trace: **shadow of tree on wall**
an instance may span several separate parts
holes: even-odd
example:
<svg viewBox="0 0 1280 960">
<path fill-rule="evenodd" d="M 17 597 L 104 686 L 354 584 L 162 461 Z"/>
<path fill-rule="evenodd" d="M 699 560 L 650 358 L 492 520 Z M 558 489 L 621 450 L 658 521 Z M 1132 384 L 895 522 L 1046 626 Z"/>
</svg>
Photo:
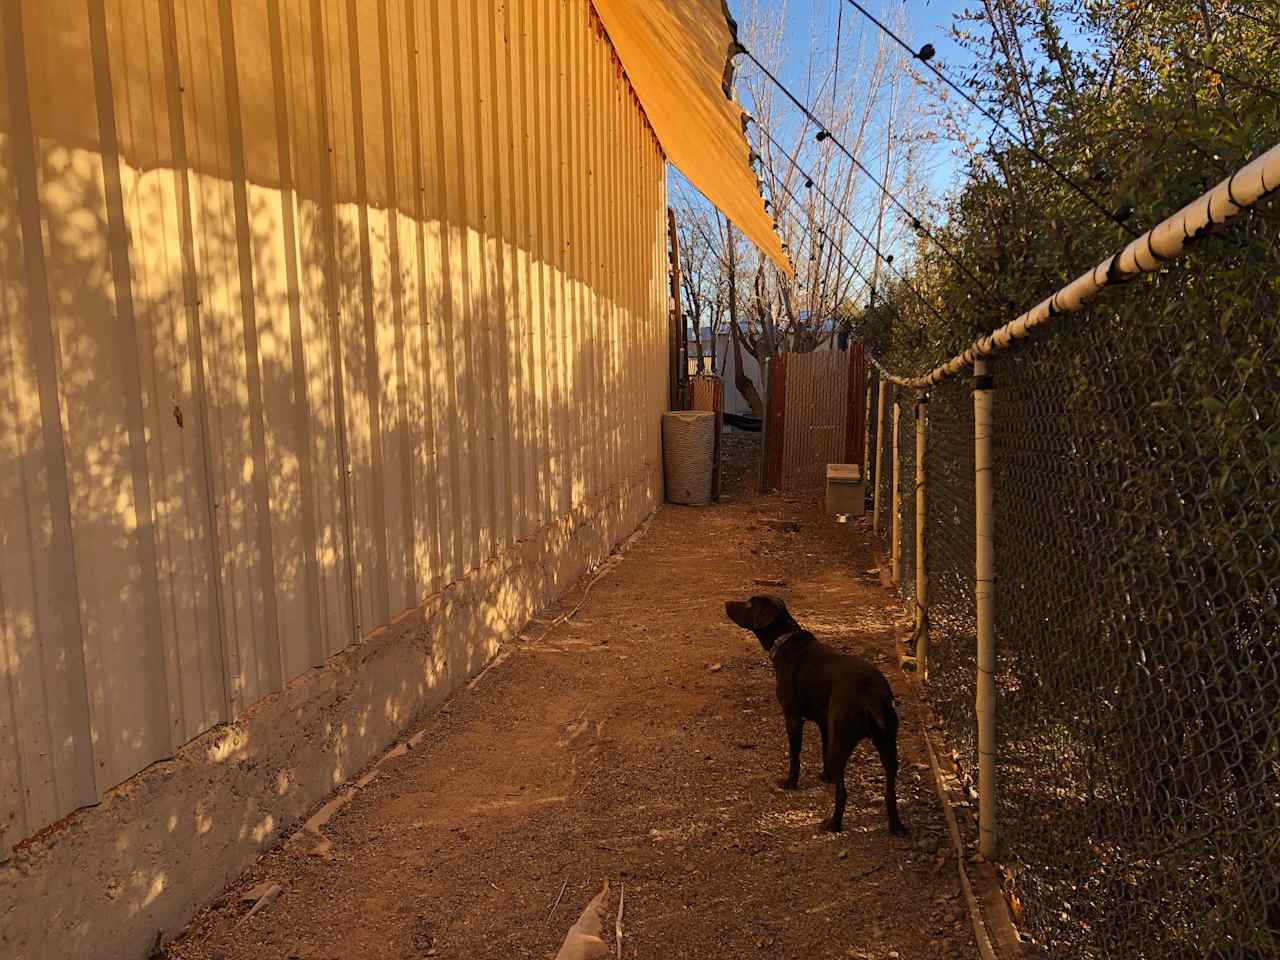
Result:
<svg viewBox="0 0 1280 960">
<path fill-rule="evenodd" d="M 276 1 L 173 11 L 158 2 L 129 9 L 99 38 L 70 7 L 65 37 L 19 31 L 31 56 L 86 56 L 103 68 L 85 81 L 117 152 L 49 136 L 43 127 L 0 129 L 0 309 L 5 413 L 0 416 L 0 529 L 7 552 L 0 601 L 4 662 L 0 733 L 0 817 L 12 845 L 79 806 L 106 798 L 118 818 L 76 819 L 76 836 L 104 859 L 101 902 L 63 904 L 82 949 L 118 932 L 119 907 L 162 926 L 226 881 L 226 864 L 243 864 L 454 687 L 636 525 L 661 496 L 659 416 L 666 403 L 664 164 L 581 0 L 558 7 L 549 28 L 529 3 L 465 12 L 480 68 L 444 72 L 427 57 L 451 35 L 411 3 L 370 4 L 369 17 L 342 18 L 326 5 Z M 66 822 L 23 847 L 33 862 L 73 864 L 80 846 L 56 842 Z M 28 310 L 33 263 L 45 270 L 49 312 Z M 446 94 L 478 104 L 463 130 L 449 127 Z M 68 492 L 60 502 L 48 480 L 52 462 L 64 462 Z M 43 918 L 2 935 L 39 944 Z M 581 71 L 591 97 L 567 98 L 569 72 Z M 33 177 L 9 176 L 11 155 L 31 165 Z M 336 45 L 317 59 L 315 26 Z M 56 397 L 56 417 L 38 402 L 42 386 Z M 51 532 L 61 514 L 70 534 L 61 546 Z M 46 611 L 69 611 L 80 619 L 54 624 Z M 184 853 L 158 864 L 156 849 Z"/>
</svg>

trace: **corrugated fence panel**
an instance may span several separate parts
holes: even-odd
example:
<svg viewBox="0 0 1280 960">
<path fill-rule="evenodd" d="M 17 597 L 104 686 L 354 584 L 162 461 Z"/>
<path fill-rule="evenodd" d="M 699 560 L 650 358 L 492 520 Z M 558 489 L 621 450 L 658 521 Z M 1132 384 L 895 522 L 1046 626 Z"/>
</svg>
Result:
<svg viewBox="0 0 1280 960">
<path fill-rule="evenodd" d="M 845 462 L 845 455 L 849 359 L 846 352 L 816 351 L 788 355 L 786 387 L 786 423 L 781 482 L 784 489 L 824 482 L 826 464 Z"/>
<path fill-rule="evenodd" d="M 665 404 L 665 161 L 586 0 L 434 0 L 107 0 L 25 0 L 0 7 L 4 61 L 0 76 L 0 858 L 18 842 L 305 672 L 511 546 L 575 511 L 621 510 L 661 491 L 657 419 Z"/>
</svg>

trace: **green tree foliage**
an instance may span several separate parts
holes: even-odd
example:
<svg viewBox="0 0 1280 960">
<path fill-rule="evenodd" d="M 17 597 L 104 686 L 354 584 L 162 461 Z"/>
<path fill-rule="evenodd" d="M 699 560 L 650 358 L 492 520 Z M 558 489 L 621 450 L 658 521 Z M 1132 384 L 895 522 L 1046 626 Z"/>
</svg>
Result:
<svg viewBox="0 0 1280 960">
<path fill-rule="evenodd" d="M 1044 298 L 1144 230 L 1168 216 L 1280 140 L 1280 14 L 1275 6 L 1242 0 L 1089 0 L 989 0 L 956 21 L 955 34 L 976 60 L 967 85 L 983 105 L 1113 214 L 1128 212 L 1124 229 L 1093 207 L 1011 137 L 982 120 L 977 141 L 970 129 L 965 184 L 943 204 L 936 234 L 981 280 L 975 283 L 929 240 L 918 240 L 910 282 L 937 307 L 938 317 L 901 283 L 888 285 L 863 321 L 864 332 L 899 371 L 926 369 Z M 1263 208 L 1248 228 L 1233 232 L 1231 256 L 1199 258 L 1200 286 L 1211 292 L 1213 272 L 1276 268 L 1276 211 Z M 1185 316 L 1188 325 L 1211 316 L 1222 327 L 1251 305 L 1229 300 L 1238 283 L 1221 283 L 1224 301 L 1211 294 L 1196 301 L 1201 317 Z M 962 130 L 955 116 L 942 115 L 938 122 Z"/>
<path fill-rule="evenodd" d="M 1280 205 L 1274 196 L 1229 225 L 1195 240 L 1185 257 L 1114 291 L 996 360 L 998 533 L 1006 559 L 998 574 L 1002 677 L 1000 737 L 1007 757 L 1004 804 L 1017 810 L 1052 809 L 1060 833 L 1038 832 L 1031 817 L 1010 815 L 1011 859 L 1026 864 L 1027 926 L 1065 956 L 1263 957 L 1280 952 L 1280 791 L 1280 526 Z M 934 211 L 940 246 L 920 236 L 904 282 L 887 285 L 858 322 L 863 336 L 895 372 L 921 374 L 1034 305 L 1280 142 L 1280 6 L 1248 0 L 981 0 L 954 28 L 976 67 L 962 82 L 1008 130 L 945 113 L 938 118 L 967 151 L 963 185 Z M 1033 155 L 1027 144 L 1095 199 L 1101 211 Z M 960 384 L 944 391 L 949 403 L 964 402 Z"/>
</svg>

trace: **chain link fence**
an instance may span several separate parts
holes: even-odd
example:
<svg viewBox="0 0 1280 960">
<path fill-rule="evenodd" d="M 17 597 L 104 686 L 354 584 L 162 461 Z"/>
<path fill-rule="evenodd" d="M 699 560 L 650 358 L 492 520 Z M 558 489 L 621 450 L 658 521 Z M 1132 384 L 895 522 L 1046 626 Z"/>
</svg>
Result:
<svg viewBox="0 0 1280 960">
<path fill-rule="evenodd" d="M 1230 227 L 1200 239 L 1182 260 L 1136 280 L 994 356 L 995 412 L 994 448 L 997 670 L 997 820 L 1020 931 L 1059 958 L 1280 958 L 1280 240 L 1277 204 L 1271 201 Z M 926 551 L 929 579 L 929 695 L 962 775 L 976 785 L 974 384 L 968 375 L 945 380 L 929 390 Z M 900 388 L 898 484 L 903 595 L 910 600 L 914 586 L 914 392 Z M 880 488 L 887 516 L 893 479 Z"/>
<path fill-rule="evenodd" d="M 898 436 L 899 454 L 897 468 L 892 479 L 899 498 L 896 568 L 900 593 L 909 609 L 915 609 L 916 533 L 915 488 L 916 482 L 916 441 L 915 396 L 911 392 L 897 391 L 894 398 L 898 413 Z"/>
<path fill-rule="evenodd" d="M 868 410 L 865 418 L 866 428 L 866 443 L 864 471 L 866 496 L 865 506 L 869 513 L 874 507 L 876 464 L 880 456 L 879 452 L 881 433 L 876 416 L 878 398 L 882 386 L 873 369 L 868 376 L 869 386 L 867 396 Z"/>
<path fill-rule="evenodd" d="M 947 733 L 948 746 L 954 751 L 959 772 L 972 785 L 976 785 L 977 753 L 974 682 L 976 675 L 976 629 L 974 584 L 975 514 L 974 414 L 971 392 L 963 381 L 951 380 L 930 391 L 928 416 L 926 456 L 927 496 L 926 550 L 929 581 L 928 615 L 930 624 L 928 676 L 930 700 Z"/>
<path fill-rule="evenodd" d="M 878 405 L 880 401 L 880 392 L 884 394 L 883 410 L 873 417 L 877 424 L 874 449 L 875 454 L 869 477 L 868 489 L 873 491 L 879 502 L 881 522 L 878 532 L 880 546 L 884 556 L 889 556 L 891 549 L 892 522 L 891 513 L 895 465 L 893 451 L 893 399 L 898 392 L 893 386 L 881 384 L 880 391 L 872 400 Z"/>
</svg>

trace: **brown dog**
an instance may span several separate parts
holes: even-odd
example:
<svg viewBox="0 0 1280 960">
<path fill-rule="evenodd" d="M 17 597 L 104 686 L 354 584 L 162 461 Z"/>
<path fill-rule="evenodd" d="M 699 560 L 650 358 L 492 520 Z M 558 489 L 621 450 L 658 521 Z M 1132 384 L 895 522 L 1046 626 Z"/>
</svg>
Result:
<svg viewBox="0 0 1280 960">
<path fill-rule="evenodd" d="M 735 624 L 754 633 L 769 656 L 775 669 L 777 696 L 783 711 L 788 737 L 790 762 L 788 775 L 782 782 L 783 789 L 796 789 L 804 721 L 817 723 L 821 735 L 824 760 L 823 781 L 836 783 L 835 810 L 823 829 L 840 832 L 847 798 L 844 775 L 849 758 L 863 739 L 869 737 L 878 751 L 885 773 L 885 802 L 890 832 L 904 837 L 907 833 L 897 811 L 896 792 L 898 719 L 891 687 L 882 673 L 866 659 L 842 653 L 824 644 L 796 623 L 780 598 L 756 595 L 749 600 L 725 602 L 726 613 Z"/>
</svg>

